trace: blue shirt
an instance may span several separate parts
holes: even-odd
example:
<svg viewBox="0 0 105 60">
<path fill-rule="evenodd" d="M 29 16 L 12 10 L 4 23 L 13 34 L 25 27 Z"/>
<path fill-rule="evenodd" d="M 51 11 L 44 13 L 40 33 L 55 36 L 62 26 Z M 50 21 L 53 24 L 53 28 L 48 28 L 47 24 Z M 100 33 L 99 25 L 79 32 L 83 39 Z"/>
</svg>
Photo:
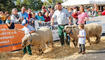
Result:
<svg viewBox="0 0 105 60">
<path fill-rule="evenodd" d="M 0 24 L 2 24 L 2 20 L 0 20 Z"/>
<path fill-rule="evenodd" d="M 45 21 L 44 17 L 42 16 L 38 16 L 37 14 L 36 19 L 37 19 L 41 21 Z"/>
<path fill-rule="evenodd" d="M 26 12 L 22 13 L 21 12 L 17 13 L 20 15 L 18 16 L 22 18 L 23 16 L 24 19 L 28 18 L 28 14 Z"/>
</svg>

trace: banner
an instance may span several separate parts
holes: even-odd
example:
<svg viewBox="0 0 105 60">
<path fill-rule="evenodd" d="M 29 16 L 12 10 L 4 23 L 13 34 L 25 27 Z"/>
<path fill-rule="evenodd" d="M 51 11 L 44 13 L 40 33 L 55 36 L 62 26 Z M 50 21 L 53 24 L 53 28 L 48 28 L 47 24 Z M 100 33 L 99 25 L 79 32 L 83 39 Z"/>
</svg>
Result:
<svg viewBox="0 0 105 60">
<path fill-rule="evenodd" d="M 96 23 L 102 25 L 102 33 L 105 33 L 105 16 L 100 16 L 96 17 L 91 17 L 90 16 L 89 21 L 85 22 L 88 24 L 92 23 Z"/>
<path fill-rule="evenodd" d="M 37 22 L 39 25 L 36 26 L 35 24 L 35 27 L 37 31 L 39 28 L 41 28 L 41 27 L 47 27 L 47 28 L 50 28 L 52 30 L 52 34 L 53 34 L 53 41 L 59 40 L 60 39 L 58 34 L 58 23 L 57 22 L 54 22 L 54 25 L 52 26 L 50 24 L 51 24 L 50 22 L 42 22 L 42 23 L 39 23 Z M 38 27 L 36 28 L 36 27 Z M 37 29 L 38 28 L 38 29 Z"/>
<path fill-rule="evenodd" d="M 14 29 L 7 29 L 9 28 L 5 25 L 7 24 L 2 24 L 4 25 L 0 25 L 0 52 L 4 52 L 16 50 L 23 48 L 21 46 L 22 39 L 24 35 L 24 32 L 22 31 L 18 31 Z M 15 28 L 19 29 L 23 28 L 23 26 L 19 24 L 17 24 L 16 23 Z"/>
</svg>

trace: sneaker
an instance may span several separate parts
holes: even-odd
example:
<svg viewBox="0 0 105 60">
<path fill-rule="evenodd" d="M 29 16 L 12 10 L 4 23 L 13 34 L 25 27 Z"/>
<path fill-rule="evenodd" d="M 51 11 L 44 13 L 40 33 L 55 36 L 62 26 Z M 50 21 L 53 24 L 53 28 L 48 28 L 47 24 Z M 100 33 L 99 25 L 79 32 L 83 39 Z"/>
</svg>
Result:
<svg viewBox="0 0 105 60">
<path fill-rule="evenodd" d="M 29 53 L 29 55 L 32 55 L 32 53 Z"/>
<path fill-rule="evenodd" d="M 83 52 L 78 52 L 78 54 L 81 54 Z"/>
<path fill-rule="evenodd" d="M 85 52 L 82 52 L 82 54 L 85 54 Z"/>
</svg>

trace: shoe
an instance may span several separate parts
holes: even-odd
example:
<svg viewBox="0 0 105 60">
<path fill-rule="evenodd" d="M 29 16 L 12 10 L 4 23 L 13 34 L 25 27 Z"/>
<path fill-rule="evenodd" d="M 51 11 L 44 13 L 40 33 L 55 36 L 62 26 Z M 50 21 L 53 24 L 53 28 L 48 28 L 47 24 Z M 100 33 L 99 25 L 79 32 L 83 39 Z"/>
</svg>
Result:
<svg viewBox="0 0 105 60">
<path fill-rule="evenodd" d="M 85 52 L 82 52 L 82 54 L 85 54 Z"/>
<path fill-rule="evenodd" d="M 83 52 L 78 52 L 78 54 L 81 54 Z"/>
<path fill-rule="evenodd" d="M 28 54 L 31 55 L 32 55 L 32 53 Z"/>
</svg>

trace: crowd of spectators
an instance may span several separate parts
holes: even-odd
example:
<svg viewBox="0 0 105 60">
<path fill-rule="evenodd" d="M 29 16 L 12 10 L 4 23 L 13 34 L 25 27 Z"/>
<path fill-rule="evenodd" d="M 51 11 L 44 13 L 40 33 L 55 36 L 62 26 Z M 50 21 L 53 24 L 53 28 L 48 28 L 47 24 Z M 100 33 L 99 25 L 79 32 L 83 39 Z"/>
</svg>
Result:
<svg viewBox="0 0 105 60">
<path fill-rule="evenodd" d="M 16 24 L 21 24 L 23 20 L 28 20 L 28 22 L 31 26 L 35 27 L 35 21 L 37 20 L 39 24 L 46 23 L 46 22 L 50 22 L 51 18 L 54 13 L 54 12 L 56 9 L 56 4 L 54 8 L 53 9 L 50 5 L 47 9 L 45 6 L 42 6 L 41 12 L 40 10 L 38 13 L 33 12 L 30 8 L 26 9 L 25 7 L 22 7 L 20 12 L 16 9 L 18 8 L 13 8 L 10 15 L 8 12 L 9 11 L 2 12 L 4 11 L 0 11 L 0 24 L 8 24 L 6 25 L 10 28 L 15 28 L 10 26 Z M 77 24 L 81 23 L 85 24 L 87 19 L 88 19 L 88 17 L 98 16 L 105 15 L 105 11 L 101 11 L 95 8 L 92 8 L 88 7 L 90 8 L 85 8 L 85 7 L 81 5 L 78 9 L 78 7 L 73 7 L 67 8 L 68 12 L 70 16 L 68 19 L 70 20 L 69 24 Z"/>
</svg>

